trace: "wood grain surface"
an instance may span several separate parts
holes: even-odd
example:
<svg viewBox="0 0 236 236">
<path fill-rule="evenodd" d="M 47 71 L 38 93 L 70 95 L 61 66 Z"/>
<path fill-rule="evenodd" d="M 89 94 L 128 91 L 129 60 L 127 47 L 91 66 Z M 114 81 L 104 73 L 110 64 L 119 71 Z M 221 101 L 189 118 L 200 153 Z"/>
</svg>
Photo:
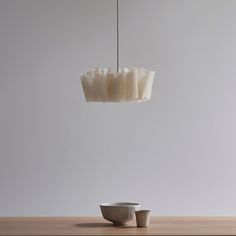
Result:
<svg viewBox="0 0 236 236">
<path fill-rule="evenodd" d="M 115 227 L 110 223 L 99 217 L 0 217 L 0 235 L 8 236 L 29 235 L 43 235 L 41 236 L 60 235 L 236 235 L 236 217 L 151 217 L 150 225 L 149 228 L 136 228 L 136 225 L 134 221 L 125 227 Z"/>
</svg>

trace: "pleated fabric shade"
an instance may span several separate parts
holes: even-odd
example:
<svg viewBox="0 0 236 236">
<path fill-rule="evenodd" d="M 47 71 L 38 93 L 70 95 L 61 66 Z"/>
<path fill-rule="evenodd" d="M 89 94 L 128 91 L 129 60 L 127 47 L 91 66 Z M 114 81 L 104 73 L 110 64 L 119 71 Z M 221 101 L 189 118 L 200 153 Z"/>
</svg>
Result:
<svg viewBox="0 0 236 236">
<path fill-rule="evenodd" d="M 134 101 L 143 102 L 151 99 L 153 80 L 154 82 L 155 72 L 153 71 L 146 70 L 142 68 L 127 68 L 119 69 L 119 72 L 115 72 L 111 69 L 102 68 L 104 69 L 96 68 L 86 73 L 81 75 L 81 81 L 85 97 L 87 102 L 119 102 Z"/>
</svg>

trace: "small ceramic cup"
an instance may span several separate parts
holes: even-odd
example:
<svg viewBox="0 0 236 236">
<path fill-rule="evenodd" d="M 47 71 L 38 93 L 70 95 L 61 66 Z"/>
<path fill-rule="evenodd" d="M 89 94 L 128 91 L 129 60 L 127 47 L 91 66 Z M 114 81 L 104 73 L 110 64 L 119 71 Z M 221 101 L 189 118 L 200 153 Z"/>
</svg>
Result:
<svg viewBox="0 0 236 236">
<path fill-rule="evenodd" d="M 149 226 L 150 216 L 150 210 L 138 210 L 140 211 L 135 211 L 135 212 L 137 227 L 147 227 Z"/>
</svg>

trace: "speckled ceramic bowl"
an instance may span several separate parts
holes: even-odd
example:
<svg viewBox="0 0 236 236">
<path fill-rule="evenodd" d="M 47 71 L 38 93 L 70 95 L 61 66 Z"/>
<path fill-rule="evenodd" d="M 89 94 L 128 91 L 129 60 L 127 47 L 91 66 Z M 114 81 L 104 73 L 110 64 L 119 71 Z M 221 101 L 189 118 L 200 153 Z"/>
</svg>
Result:
<svg viewBox="0 0 236 236">
<path fill-rule="evenodd" d="M 100 205 L 100 207 L 102 214 L 104 218 L 105 219 L 112 222 L 115 226 L 121 226 L 125 225 L 130 221 L 134 219 L 136 209 L 137 210 L 139 210 L 140 206 L 140 204 L 139 203 L 125 202 L 118 202 L 114 203 L 104 203 Z"/>
</svg>

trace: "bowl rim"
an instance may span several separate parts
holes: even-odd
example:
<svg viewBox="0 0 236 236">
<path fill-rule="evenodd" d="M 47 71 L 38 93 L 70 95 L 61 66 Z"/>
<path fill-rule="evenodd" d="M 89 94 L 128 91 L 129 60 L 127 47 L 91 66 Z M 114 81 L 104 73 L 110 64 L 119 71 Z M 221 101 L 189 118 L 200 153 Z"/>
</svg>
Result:
<svg viewBox="0 0 236 236">
<path fill-rule="evenodd" d="M 103 207 L 137 207 L 141 205 L 139 203 L 131 202 L 113 202 L 111 203 L 101 203 L 100 206 Z"/>
</svg>

